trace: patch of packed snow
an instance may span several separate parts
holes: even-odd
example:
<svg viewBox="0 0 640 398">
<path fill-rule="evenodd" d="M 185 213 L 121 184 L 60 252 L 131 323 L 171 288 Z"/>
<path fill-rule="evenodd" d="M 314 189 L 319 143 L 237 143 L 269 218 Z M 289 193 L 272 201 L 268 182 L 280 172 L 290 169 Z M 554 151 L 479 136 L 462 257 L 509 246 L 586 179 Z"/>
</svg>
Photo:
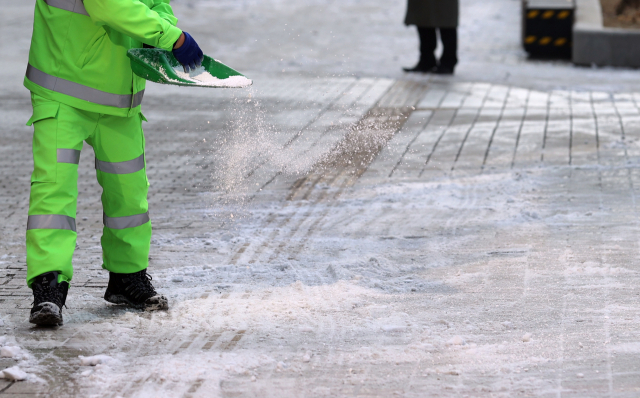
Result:
<svg viewBox="0 0 640 398">
<path fill-rule="evenodd" d="M 15 381 L 21 381 L 26 379 L 28 375 L 27 374 L 27 373 L 22 370 L 18 366 L 14 366 L 3 370 L 4 371 L 0 372 L 0 377 L 8 380 Z"/>
<path fill-rule="evenodd" d="M 460 336 L 455 336 L 448 340 L 447 343 L 449 345 L 456 345 L 461 346 L 466 344 L 465 340 Z"/>
<path fill-rule="evenodd" d="M 108 364 L 114 362 L 114 358 L 111 357 L 106 355 L 98 355 L 86 357 L 81 355 L 79 358 L 82 366 L 95 366 L 99 364 Z"/>
<path fill-rule="evenodd" d="M 0 357 L 7 358 L 13 358 L 18 357 L 21 353 L 22 352 L 20 347 L 16 346 L 5 346 L 1 348 L 0 349 Z"/>
</svg>

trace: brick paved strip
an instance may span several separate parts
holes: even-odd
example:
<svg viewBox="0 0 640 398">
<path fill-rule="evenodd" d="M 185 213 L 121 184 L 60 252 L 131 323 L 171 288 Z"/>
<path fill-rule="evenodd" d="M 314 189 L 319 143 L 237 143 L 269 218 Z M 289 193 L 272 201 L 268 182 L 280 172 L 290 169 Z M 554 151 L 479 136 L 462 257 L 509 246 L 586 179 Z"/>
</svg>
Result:
<svg viewBox="0 0 640 398">
<path fill-rule="evenodd" d="M 549 98 L 549 102 L 546 107 L 547 117 L 544 134 L 544 147 L 541 155 L 541 159 L 546 165 L 565 166 L 570 164 L 572 125 L 571 113 L 572 108 L 568 99 L 558 92 L 552 92 Z"/>
<path fill-rule="evenodd" d="M 411 145 L 422 131 L 430 120 L 434 112 L 430 110 L 415 110 L 407 120 L 401 130 L 395 134 L 368 168 L 361 178 L 359 184 L 367 184 L 375 181 L 384 180 L 391 177 Z"/>
<path fill-rule="evenodd" d="M 592 92 L 593 109 L 597 126 L 598 142 L 598 151 L 600 158 L 600 162 L 604 165 L 616 167 L 624 167 L 627 153 L 623 138 L 624 134 L 623 127 L 620 118 L 614 105 L 610 94 L 601 92 Z"/>
<path fill-rule="evenodd" d="M 517 107 L 515 108 L 507 107 L 504 112 L 491 141 L 486 158 L 484 170 L 503 170 L 512 166 L 514 152 L 518 138 L 518 134 L 522 127 L 526 111 L 526 107 Z"/>
<path fill-rule="evenodd" d="M 539 107 L 528 104 L 526 110 L 524 121 L 519 132 L 516 144 L 516 148 L 513 161 L 513 167 L 520 168 L 532 167 L 538 164 L 542 157 L 542 151 L 544 140 L 544 133 L 547 122 L 547 111 L 548 107 Z"/>
<path fill-rule="evenodd" d="M 466 138 L 478 119 L 480 112 L 480 108 L 460 108 L 457 113 L 451 125 L 446 130 L 442 138 L 436 145 L 432 155 L 421 172 L 420 177 L 426 179 L 449 174 L 453 168 L 456 160 Z"/>
<path fill-rule="evenodd" d="M 419 134 L 416 138 L 410 145 L 392 174 L 392 178 L 417 178 L 422 170 L 429 160 L 443 135 L 454 120 L 457 110 L 444 109 L 436 110 L 424 129 Z"/>
<path fill-rule="evenodd" d="M 571 128 L 571 164 L 578 166 L 593 164 L 598 162 L 597 155 L 598 152 L 595 119 L 590 93 L 586 92 L 572 92 L 571 116 L 570 120 Z"/>
<path fill-rule="evenodd" d="M 448 91 L 447 87 L 444 85 L 432 83 L 429 87 L 421 100 L 418 102 L 417 107 L 419 109 L 435 109 L 439 107 L 443 99 L 446 95 Z"/>
<path fill-rule="evenodd" d="M 481 173 L 484 162 L 495 132 L 500 122 L 505 109 L 510 91 L 509 86 L 493 85 L 487 95 L 486 100 L 482 106 L 478 119 L 472 127 L 457 156 L 456 161 L 453 167 L 454 171 L 465 174 L 477 174 Z"/>
<path fill-rule="evenodd" d="M 453 83 L 447 87 L 447 92 L 439 105 L 440 108 L 460 108 L 471 91 L 474 83 Z"/>
</svg>

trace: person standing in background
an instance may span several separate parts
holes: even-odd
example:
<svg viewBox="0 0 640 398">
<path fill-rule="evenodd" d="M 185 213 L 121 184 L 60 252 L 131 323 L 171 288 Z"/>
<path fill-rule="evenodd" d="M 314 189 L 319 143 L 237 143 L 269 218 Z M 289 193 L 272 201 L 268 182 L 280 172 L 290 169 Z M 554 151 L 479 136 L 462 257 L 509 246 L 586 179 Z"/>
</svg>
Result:
<svg viewBox="0 0 640 398">
<path fill-rule="evenodd" d="M 411 68 L 403 68 L 405 72 L 414 72 L 444 74 L 453 74 L 457 61 L 457 29 L 459 17 L 459 0 L 408 0 L 408 6 L 405 21 L 405 25 L 417 25 L 420 42 L 420 59 L 417 65 Z M 437 44 L 436 30 L 438 30 L 443 47 L 443 54 L 438 62 L 434 55 Z"/>
</svg>

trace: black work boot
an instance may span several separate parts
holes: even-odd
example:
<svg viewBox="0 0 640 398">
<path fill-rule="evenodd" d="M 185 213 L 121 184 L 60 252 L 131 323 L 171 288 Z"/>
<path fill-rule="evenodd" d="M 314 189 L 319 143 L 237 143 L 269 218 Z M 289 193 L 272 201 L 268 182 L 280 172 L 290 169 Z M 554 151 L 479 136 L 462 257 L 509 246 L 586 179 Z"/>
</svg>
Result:
<svg viewBox="0 0 640 398">
<path fill-rule="evenodd" d="M 138 272 L 130 274 L 123 274 L 110 272 L 109 283 L 103 299 L 107 301 L 116 304 L 124 304 L 132 307 L 149 311 L 158 310 L 164 310 L 168 309 L 168 302 L 166 297 L 159 295 L 155 290 L 151 283 L 152 277 L 146 273 L 146 269 Z"/>
<path fill-rule="evenodd" d="M 30 314 L 29 322 L 41 326 L 55 326 L 63 324 L 63 319 L 61 311 L 65 303 L 69 286 L 69 282 L 58 282 L 58 278 L 59 272 L 54 271 L 42 274 L 36 277 L 32 283 L 31 287 L 34 295 L 34 304 Z"/>
</svg>

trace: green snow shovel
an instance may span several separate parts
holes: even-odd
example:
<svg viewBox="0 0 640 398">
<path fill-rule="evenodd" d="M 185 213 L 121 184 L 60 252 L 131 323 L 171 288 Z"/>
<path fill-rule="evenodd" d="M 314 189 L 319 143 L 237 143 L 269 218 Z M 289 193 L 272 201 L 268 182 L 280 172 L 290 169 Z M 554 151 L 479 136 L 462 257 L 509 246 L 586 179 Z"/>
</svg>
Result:
<svg viewBox="0 0 640 398">
<path fill-rule="evenodd" d="M 145 49 L 130 49 L 127 54 L 131 61 L 131 66 L 135 74 L 147 80 L 158 83 L 182 86 L 191 86 L 215 88 L 243 88 L 252 85 L 252 81 L 233 69 L 210 57 L 205 55 L 201 67 L 186 74 L 183 68 L 171 52 L 160 49 Z"/>
</svg>

